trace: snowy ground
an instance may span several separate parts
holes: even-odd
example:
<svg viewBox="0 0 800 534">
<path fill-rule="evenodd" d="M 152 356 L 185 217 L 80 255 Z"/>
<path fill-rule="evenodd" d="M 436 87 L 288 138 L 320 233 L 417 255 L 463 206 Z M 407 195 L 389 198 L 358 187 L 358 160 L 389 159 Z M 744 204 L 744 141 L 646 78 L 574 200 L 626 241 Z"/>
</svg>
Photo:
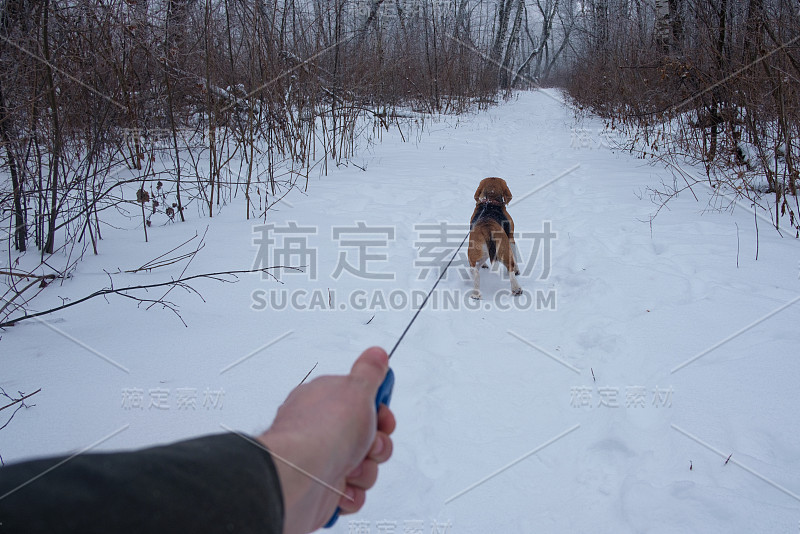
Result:
<svg viewBox="0 0 800 534">
<path fill-rule="evenodd" d="M 761 219 L 757 241 L 752 212 L 742 207 L 723 213 L 706 210 L 709 191 L 679 197 L 650 224 L 654 207 L 645 189 L 673 179 L 668 172 L 607 148 L 600 120 L 578 123 L 554 90 L 526 93 L 485 113 L 428 123 L 423 133 L 390 131 L 381 144 L 361 151 L 353 165 L 311 182 L 307 196 L 295 192 L 269 213 L 270 231 L 255 231 L 238 199 L 210 221 L 191 212 L 188 223 L 152 228 L 146 245 L 134 219 L 128 229 L 108 230 L 98 256 L 82 262 L 75 278 L 42 294 L 35 305 L 42 309 L 107 286 L 106 272 L 135 268 L 208 228 L 207 244 L 186 274 L 253 267 L 258 256 L 269 264 L 307 265 L 304 273 L 281 273 L 282 284 L 247 274 L 235 285 L 202 280 L 191 283 L 205 299 L 177 290 L 170 293 L 188 327 L 167 311 L 139 309 L 124 298 L 97 299 L 40 321 L 28 321 L 2 333 L 3 386 L 8 392 L 42 390 L 0 435 L 0 452 L 6 462 L 46 454 L 138 447 L 231 428 L 254 433 L 265 428 L 283 397 L 316 365 L 311 376 L 346 371 L 360 350 L 376 343 L 390 349 L 439 272 L 434 256 L 447 259 L 464 235 L 478 181 L 485 176 L 504 176 L 516 198 L 509 209 L 516 223 L 525 296 L 512 300 L 504 277 L 483 271 L 483 300 L 477 310 L 467 297 L 471 284 L 462 278 L 463 266 L 452 269 L 391 360 L 397 378 L 392 405 L 398 420 L 393 460 L 384 467 L 361 515 L 342 518 L 332 532 L 431 533 L 546 532 L 796 532 L 800 523 L 800 424 L 798 323 L 800 288 L 797 240 L 780 236 Z M 179 266 L 115 278 L 116 285 L 158 282 L 181 273 Z"/>
</svg>

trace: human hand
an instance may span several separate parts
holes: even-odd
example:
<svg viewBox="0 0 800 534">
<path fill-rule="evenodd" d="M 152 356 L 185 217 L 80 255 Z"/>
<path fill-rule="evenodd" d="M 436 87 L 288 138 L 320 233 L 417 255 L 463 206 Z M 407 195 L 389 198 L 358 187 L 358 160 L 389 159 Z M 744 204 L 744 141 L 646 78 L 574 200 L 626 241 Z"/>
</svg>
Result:
<svg viewBox="0 0 800 534">
<path fill-rule="evenodd" d="M 374 407 L 377 391 L 388 370 L 388 356 L 382 348 L 373 347 L 363 352 L 353 365 L 350 374 L 343 376 L 323 376 L 295 389 L 279 409 L 271 427 L 257 438 L 273 455 L 283 491 L 285 512 L 284 533 L 308 533 L 324 525 L 338 506 L 343 514 L 356 512 L 364 505 L 367 490 L 373 486 L 377 478 L 379 464 L 388 460 L 392 452 L 391 434 L 396 424 L 394 416 L 387 406 L 381 405 L 377 415 Z"/>
</svg>

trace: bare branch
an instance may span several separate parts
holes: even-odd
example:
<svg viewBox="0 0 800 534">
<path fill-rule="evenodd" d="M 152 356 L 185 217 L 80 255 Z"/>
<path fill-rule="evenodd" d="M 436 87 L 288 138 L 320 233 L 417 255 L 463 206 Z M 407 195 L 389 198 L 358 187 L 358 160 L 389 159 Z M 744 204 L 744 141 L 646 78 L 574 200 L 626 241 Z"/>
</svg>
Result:
<svg viewBox="0 0 800 534">
<path fill-rule="evenodd" d="M 77 300 L 66 303 L 60 306 L 36 313 L 27 314 L 10 319 L 0 323 L 0 329 L 13 326 L 22 321 L 46 315 L 72 307 L 98 297 L 116 294 L 145 303 L 158 304 L 168 306 L 163 299 L 144 299 L 127 294 L 127 292 L 145 290 L 163 287 L 180 287 L 198 293 L 185 282 L 197 279 L 210 279 L 225 283 L 235 283 L 238 279 L 237 274 L 258 273 L 266 273 L 272 275 L 277 280 L 269 271 L 276 269 L 288 269 L 302 272 L 301 268 L 286 266 L 273 266 L 267 268 L 244 270 L 233 270 L 199 274 L 173 280 L 158 283 L 129 286 L 116 289 L 112 288 L 104 288 Z M 229 277 L 234 277 L 232 281 Z"/>
</svg>

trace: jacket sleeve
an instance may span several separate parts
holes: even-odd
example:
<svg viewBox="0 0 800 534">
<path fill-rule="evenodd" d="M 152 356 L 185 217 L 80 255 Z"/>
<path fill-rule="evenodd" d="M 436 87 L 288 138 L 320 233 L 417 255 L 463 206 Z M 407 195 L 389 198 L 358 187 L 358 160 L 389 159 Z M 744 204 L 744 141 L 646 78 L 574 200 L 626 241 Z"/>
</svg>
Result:
<svg viewBox="0 0 800 534">
<path fill-rule="evenodd" d="M 283 523 L 283 498 L 275 466 L 269 452 L 236 434 L 219 434 L 132 452 L 87 454 L 29 461 L 0 468 L 0 532 L 51 533 L 148 533 L 281 533 Z"/>
</svg>

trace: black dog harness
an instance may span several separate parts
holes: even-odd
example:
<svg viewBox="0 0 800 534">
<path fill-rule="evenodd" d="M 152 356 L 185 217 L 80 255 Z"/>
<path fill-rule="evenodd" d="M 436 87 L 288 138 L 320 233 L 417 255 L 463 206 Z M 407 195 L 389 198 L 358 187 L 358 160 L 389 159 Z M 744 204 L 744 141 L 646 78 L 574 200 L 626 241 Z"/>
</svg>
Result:
<svg viewBox="0 0 800 534">
<path fill-rule="evenodd" d="M 502 204 L 487 202 L 483 202 L 481 210 L 477 212 L 471 221 L 471 227 L 474 227 L 477 221 L 484 218 L 489 218 L 497 222 L 510 238 L 511 232 L 510 222 L 504 212 Z"/>
</svg>

